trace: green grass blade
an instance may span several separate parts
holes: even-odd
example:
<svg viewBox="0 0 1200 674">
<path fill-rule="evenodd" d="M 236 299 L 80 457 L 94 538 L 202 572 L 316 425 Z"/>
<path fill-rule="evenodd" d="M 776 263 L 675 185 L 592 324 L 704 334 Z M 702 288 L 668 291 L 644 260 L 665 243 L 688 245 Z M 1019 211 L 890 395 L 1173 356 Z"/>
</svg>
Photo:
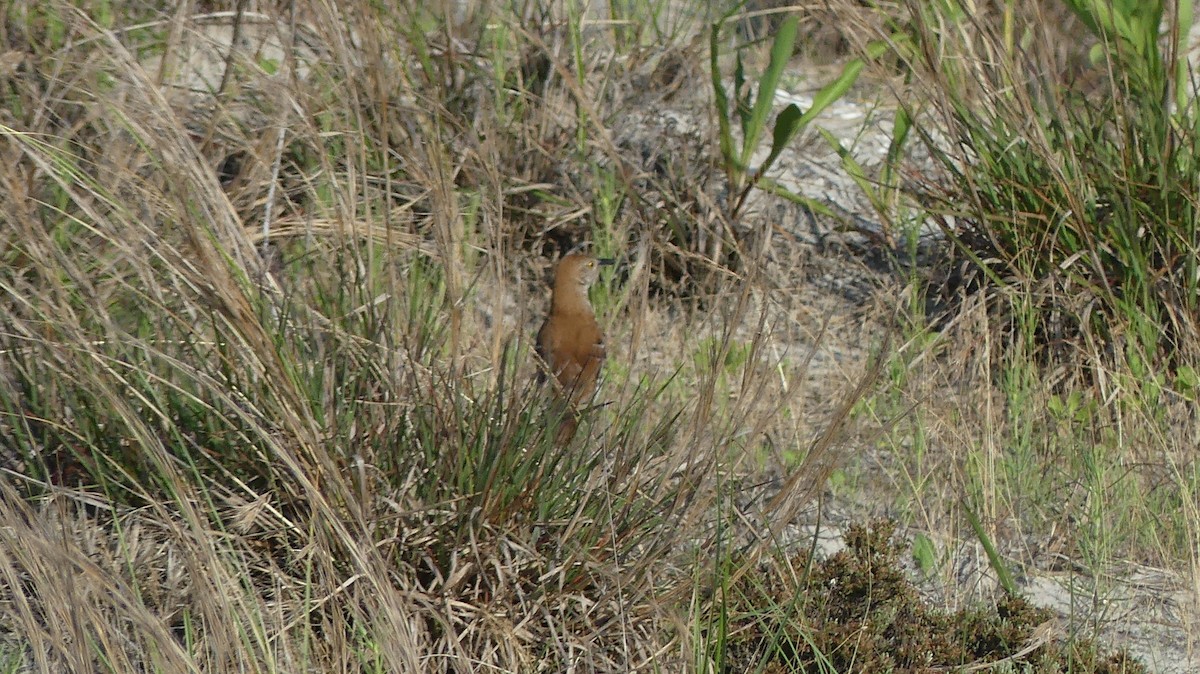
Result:
<svg viewBox="0 0 1200 674">
<path fill-rule="evenodd" d="M 1193 7 L 1192 0 L 1178 0 L 1176 10 L 1175 33 L 1172 37 L 1177 55 L 1182 49 L 1187 47 L 1189 29 L 1193 24 Z M 1191 94 L 1191 90 L 1189 82 L 1189 68 L 1188 59 L 1177 57 L 1174 65 L 1175 91 L 1174 90 L 1176 109 L 1181 112 L 1187 110 Z"/>
<path fill-rule="evenodd" d="M 1004 562 L 984 529 L 980 520 L 973 510 L 964 502 L 963 506 L 969 522 L 977 538 L 983 546 L 990 564 L 995 571 L 999 582 L 1006 592 L 1012 596 L 1018 596 L 1017 587 Z"/>
<path fill-rule="evenodd" d="M 863 167 L 853 156 L 840 140 L 824 129 L 818 129 L 821 135 L 829 145 L 840 157 L 843 170 L 852 179 L 878 212 L 885 212 L 885 207 L 880 198 L 875 183 L 867 176 Z"/>
<path fill-rule="evenodd" d="M 902 159 L 903 151 L 912 128 L 912 118 L 906 107 L 899 107 L 895 112 L 893 119 L 892 136 L 886 157 L 885 168 L 885 174 L 889 179 L 892 172 Z"/>
<path fill-rule="evenodd" d="M 713 23 L 710 33 L 710 70 L 719 130 L 719 141 L 722 158 L 727 172 L 732 172 L 735 161 L 729 113 L 729 101 L 727 92 L 723 84 L 719 64 L 719 54 L 720 50 L 719 37 L 724 20 Z M 728 175 L 729 181 L 733 182 L 733 175 Z"/>
<path fill-rule="evenodd" d="M 769 178 L 762 177 L 756 185 L 759 189 L 802 206 L 816 214 L 825 217 L 836 219 L 841 219 L 841 215 L 835 212 L 826 204 L 816 199 L 795 193 L 791 191 Z"/>
</svg>

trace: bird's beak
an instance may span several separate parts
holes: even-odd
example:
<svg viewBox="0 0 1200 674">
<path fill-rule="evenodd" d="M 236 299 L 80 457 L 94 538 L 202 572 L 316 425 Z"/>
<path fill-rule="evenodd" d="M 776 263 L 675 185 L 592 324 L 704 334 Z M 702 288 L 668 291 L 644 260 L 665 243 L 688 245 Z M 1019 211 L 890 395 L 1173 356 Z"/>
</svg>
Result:
<svg viewBox="0 0 1200 674">
<path fill-rule="evenodd" d="M 597 263 L 602 266 L 610 266 L 615 264 L 616 260 L 613 258 L 597 258 Z"/>
</svg>

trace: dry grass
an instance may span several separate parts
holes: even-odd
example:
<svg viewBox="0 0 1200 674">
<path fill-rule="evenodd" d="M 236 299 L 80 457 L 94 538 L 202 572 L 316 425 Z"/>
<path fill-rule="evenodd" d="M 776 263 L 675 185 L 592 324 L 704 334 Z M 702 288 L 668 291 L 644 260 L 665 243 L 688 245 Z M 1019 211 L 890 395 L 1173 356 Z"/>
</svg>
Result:
<svg viewBox="0 0 1200 674">
<path fill-rule="evenodd" d="M 611 49 L 611 30 L 561 6 L 530 8 L 536 22 L 468 6 L 450 21 L 420 8 L 381 13 L 368 4 L 298 6 L 293 13 L 191 13 L 106 16 L 59 4 L 17 3 L 6 10 L 0 254 L 4 256 L 0 381 L 7 469 L 0 506 L 3 660 L 42 670 L 435 671 L 688 667 L 706 647 L 690 642 L 689 596 L 727 536 L 731 488 L 769 427 L 783 447 L 806 441 L 807 427 L 775 419 L 792 398 L 782 390 L 799 372 L 743 329 L 763 322 L 764 293 L 733 231 L 709 196 L 710 167 L 688 137 L 656 149 L 646 138 L 610 130 L 660 93 L 639 90 L 638 81 L 674 81 L 681 66 L 703 61 L 685 39 L 671 34 L 659 60 Z M 530 377 L 528 328 L 542 313 L 543 274 L 554 254 L 581 239 L 628 259 L 623 274 L 605 280 L 598 297 L 618 352 L 595 424 L 570 448 L 555 448 Z M 236 33 L 247 47 L 227 55 L 219 45 Z M 696 304 L 724 308 L 714 321 L 692 312 Z M 692 327 L 671 340 L 673 315 Z M 577 69 L 572 50 L 593 55 Z"/>
<path fill-rule="evenodd" d="M 16 1 L 0 14 L 0 450 L 0 671 L 707 671 L 728 665 L 720 623 L 739 608 L 729 588 L 754 587 L 760 573 L 786 573 L 799 522 L 809 520 L 832 481 L 883 467 L 854 497 L 935 531 L 955 531 L 967 493 L 998 536 L 1006 524 L 1040 532 L 1073 513 L 1025 509 L 1023 498 L 1056 499 L 1068 478 L 1011 486 L 974 471 L 978 456 L 946 447 L 986 448 L 991 461 L 1029 418 L 999 411 L 1053 396 L 1032 376 L 1019 398 L 996 375 L 990 347 L 989 312 L 964 310 L 941 339 L 929 337 L 887 293 L 851 320 L 805 303 L 813 278 L 846 273 L 847 258 L 824 260 L 772 231 L 779 210 L 755 197 L 743 218 L 731 218 L 708 101 L 704 31 L 719 9 L 670 3 L 614 3 L 607 17 L 567 2 L 380 7 L 366 2 L 251 7 L 206 2 L 173 12 Z M 541 392 L 531 385 L 530 337 L 544 309 L 550 261 L 578 241 L 625 260 L 593 293 L 610 338 L 610 364 L 597 408 L 571 447 L 556 447 Z M 894 28 L 910 8 L 837 2 L 802 7 L 806 26 L 835 58 Z M 1153 550 L 1168 558 L 1180 549 L 1157 539 L 1105 553 Z M 843 365 L 817 365 L 840 341 L 856 349 Z M 820 31 L 829 12 L 846 19 L 838 36 Z M 1025 459 L 1068 470 L 1077 466 L 1030 452 Z M 1102 475 L 1078 496 L 1101 496 Z M 938 449 L 915 455 L 920 438 Z"/>
</svg>

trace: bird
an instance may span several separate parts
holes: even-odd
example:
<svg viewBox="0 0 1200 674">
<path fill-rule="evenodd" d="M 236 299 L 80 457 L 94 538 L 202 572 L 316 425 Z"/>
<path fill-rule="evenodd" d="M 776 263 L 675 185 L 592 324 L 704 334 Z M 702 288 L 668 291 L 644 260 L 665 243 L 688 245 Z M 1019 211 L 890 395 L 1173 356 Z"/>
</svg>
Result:
<svg viewBox="0 0 1200 674">
<path fill-rule="evenodd" d="M 536 351 L 544 366 L 538 377 L 539 384 L 544 382 L 548 373 L 554 377 L 558 402 L 555 408 L 561 419 L 557 442 L 564 445 L 573 438 L 582 408 L 596 392 L 601 368 L 606 357 L 604 336 L 588 297 L 588 290 L 598 279 L 600 267 L 613 264 L 614 260 L 597 258 L 583 253 L 571 253 L 560 259 L 555 271 L 549 312 L 537 334 Z"/>
</svg>

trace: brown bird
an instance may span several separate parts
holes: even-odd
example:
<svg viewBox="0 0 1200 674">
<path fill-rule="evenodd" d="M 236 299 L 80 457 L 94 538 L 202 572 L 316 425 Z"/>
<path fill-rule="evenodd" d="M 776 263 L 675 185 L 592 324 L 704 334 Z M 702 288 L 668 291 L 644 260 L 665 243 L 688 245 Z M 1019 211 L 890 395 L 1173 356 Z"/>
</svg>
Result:
<svg viewBox="0 0 1200 674">
<path fill-rule="evenodd" d="M 588 297 L 588 289 L 598 278 L 600 266 L 613 264 L 612 259 L 599 259 L 580 253 L 573 253 L 562 258 L 556 267 L 550 311 L 537 336 L 537 353 L 546 367 L 539 377 L 539 382 L 544 381 L 546 371 L 555 377 L 560 404 L 559 412 L 563 417 L 558 436 L 559 444 L 566 444 L 573 436 L 581 408 L 595 393 L 600 370 L 606 355 L 604 336 L 598 324 Z"/>
</svg>

